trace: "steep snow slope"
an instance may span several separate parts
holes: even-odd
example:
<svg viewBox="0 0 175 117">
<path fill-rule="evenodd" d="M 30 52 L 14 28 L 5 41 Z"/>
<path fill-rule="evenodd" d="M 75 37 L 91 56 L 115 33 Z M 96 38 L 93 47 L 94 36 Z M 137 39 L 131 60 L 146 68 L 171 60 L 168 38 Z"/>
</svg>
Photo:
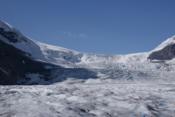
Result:
<svg viewBox="0 0 175 117">
<path fill-rule="evenodd" d="M 9 24 L 7 22 L 3 21 L 0 20 L 0 27 L 4 29 L 6 31 L 14 30 L 13 29 L 13 27 Z"/>
<path fill-rule="evenodd" d="M 57 64 L 55 65 L 60 65 L 68 68 L 71 67 L 76 67 L 76 63 L 79 63 L 81 60 L 82 54 L 79 52 L 72 50 L 71 50 L 64 48 L 60 47 L 47 44 L 39 42 L 37 42 L 35 41 L 38 46 L 39 46 L 41 50 L 43 55 L 44 55 L 45 60 L 50 63 Z"/>
<path fill-rule="evenodd" d="M 18 31 L 14 28 L 8 24 L 2 21 L 0 21 L 0 39 L 6 43 L 7 43 L 14 46 L 15 47 L 23 51 L 29 53 L 32 58 L 39 59 L 44 59 L 44 56 L 42 55 L 42 51 L 41 51 L 39 46 L 33 41 L 23 35 Z"/>
</svg>

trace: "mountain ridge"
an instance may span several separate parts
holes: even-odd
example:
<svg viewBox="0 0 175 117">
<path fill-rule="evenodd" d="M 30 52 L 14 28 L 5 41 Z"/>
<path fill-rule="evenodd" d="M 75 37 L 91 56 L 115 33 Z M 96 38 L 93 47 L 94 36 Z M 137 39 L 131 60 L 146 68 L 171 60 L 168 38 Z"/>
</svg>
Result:
<svg viewBox="0 0 175 117">
<path fill-rule="evenodd" d="M 68 78 L 81 79 L 93 78 L 108 79 L 120 79 L 125 80 L 132 79 L 130 80 L 150 79 L 154 79 L 154 77 L 158 77 L 162 74 L 162 77 L 171 72 L 175 69 L 174 63 L 175 53 L 175 45 L 174 43 L 175 37 L 170 38 L 164 42 L 159 46 L 151 51 L 147 52 L 130 54 L 126 55 L 111 55 L 93 54 L 83 53 L 61 47 L 42 43 L 37 41 L 34 41 L 26 37 L 10 25 L 0 20 L 0 40 L 5 44 L 1 44 L 3 45 L 7 44 L 10 49 L 12 45 L 15 51 L 21 51 L 19 57 L 21 55 L 35 63 L 40 64 L 46 66 L 43 64 L 47 64 L 50 66 L 55 66 L 58 68 L 52 67 L 48 67 L 54 70 L 51 70 L 50 76 L 46 75 L 49 78 L 43 78 L 43 73 L 38 72 L 44 70 L 48 71 L 44 66 L 42 69 L 35 72 L 31 72 L 33 68 L 26 73 L 23 74 L 19 80 L 24 79 L 25 83 L 32 84 L 40 84 L 41 81 L 46 83 L 55 81 L 59 81 L 64 80 Z M 6 77 L 2 69 L 5 69 L 1 66 L 0 72 L 5 80 Z M 19 59 L 18 63 L 23 64 L 23 60 Z M 16 66 L 15 63 L 12 63 L 12 66 Z M 11 78 L 7 78 L 8 80 L 13 79 L 11 75 Z M 31 77 L 35 76 L 36 81 Z M 20 82 L 17 79 L 14 83 Z M 4 48 L 0 48 L 1 51 L 6 51 L 2 49 Z M 11 51 L 7 52 L 11 55 Z M 3 54 L 2 57 L 6 58 Z M 45 79 L 49 80 L 45 82 Z M 144 76 L 139 76 L 142 74 Z M 156 63 L 153 61 L 157 61 Z M 172 77 L 174 73 L 173 71 Z M 25 66 L 28 67 L 28 65 Z M 17 72 L 20 73 L 20 71 Z"/>
</svg>

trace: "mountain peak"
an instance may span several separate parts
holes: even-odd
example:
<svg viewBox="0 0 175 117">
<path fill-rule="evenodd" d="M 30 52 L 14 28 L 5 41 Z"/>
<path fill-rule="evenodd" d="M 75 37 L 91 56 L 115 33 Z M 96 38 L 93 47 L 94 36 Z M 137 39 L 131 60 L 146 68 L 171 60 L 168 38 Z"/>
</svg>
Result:
<svg viewBox="0 0 175 117">
<path fill-rule="evenodd" d="M 175 35 L 171 37 L 162 42 L 160 45 L 156 47 L 153 51 L 157 51 L 162 49 L 169 45 L 175 44 Z"/>
<path fill-rule="evenodd" d="M 0 28 L 2 28 L 7 31 L 14 29 L 13 28 L 11 25 L 4 21 L 0 20 Z"/>
<path fill-rule="evenodd" d="M 175 36 L 173 36 L 167 39 L 167 40 L 163 42 L 157 47 L 153 50 L 152 49 L 151 53 L 148 58 L 152 60 L 170 60 L 175 58 Z"/>
</svg>

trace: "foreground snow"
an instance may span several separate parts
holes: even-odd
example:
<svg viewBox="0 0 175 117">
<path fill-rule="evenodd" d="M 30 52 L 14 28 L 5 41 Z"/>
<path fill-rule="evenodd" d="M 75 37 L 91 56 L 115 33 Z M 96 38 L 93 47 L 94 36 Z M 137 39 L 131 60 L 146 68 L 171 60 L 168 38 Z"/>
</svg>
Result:
<svg viewBox="0 0 175 117">
<path fill-rule="evenodd" d="M 85 82 L 68 81 L 48 86 L 0 86 L 0 116 L 3 117 L 175 117 L 175 83 L 168 84 L 152 83 L 146 82 L 148 83 L 118 83 L 114 81 L 111 83 L 107 83 L 95 82 L 95 80 L 89 80 Z"/>
</svg>

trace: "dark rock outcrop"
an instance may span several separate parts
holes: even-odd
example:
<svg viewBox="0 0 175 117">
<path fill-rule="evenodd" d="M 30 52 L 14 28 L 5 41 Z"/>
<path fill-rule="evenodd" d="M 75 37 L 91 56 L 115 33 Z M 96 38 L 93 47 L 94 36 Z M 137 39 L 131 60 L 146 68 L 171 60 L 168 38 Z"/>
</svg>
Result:
<svg viewBox="0 0 175 117">
<path fill-rule="evenodd" d="M 148 59 L 153 60 L 170 60 L 174 58 L 175 58 L 175 44 L 170 44 L 168 45 L 162 49 L 158 51 L 153 52 L 149 55 Z"/>
<path fill-rule="evenodd" d="M 28 58 L 27 53 L 24 52 L 8 44 L 7 44 L 0 40 L 0 84 L 8 84 L 8 85 L 12 84 L 16 84 L 18 80 L 20 80 L 23 78 L 25 78 L 25 75 L 28 73 L 34 73 L 41 74 L 48 77 L 51 75 L 51 71 L 50 69 L 46 69 L 45 66 L 49 66 L 47 65 L 54 67 L 53 65 L 38 61 L 32 60 L 29 56 Z"/>
</svg>

